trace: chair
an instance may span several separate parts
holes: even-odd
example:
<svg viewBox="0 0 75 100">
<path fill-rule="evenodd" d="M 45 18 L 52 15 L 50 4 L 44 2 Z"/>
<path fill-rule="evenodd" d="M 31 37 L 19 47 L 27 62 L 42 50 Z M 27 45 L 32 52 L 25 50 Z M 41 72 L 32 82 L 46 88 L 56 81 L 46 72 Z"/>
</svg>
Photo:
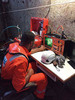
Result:
<svg viewBox="0 0 75 100">
<path fill-rule="evenodd" d="M 37 84 L 33 82 L 31 82 L 25 85 L 24 89 L 20 90 L 22 91 L 17 92 L 13 87 L 10 81 L 0 79 L 0 100 L 21 100 L 26 96 L 32 93 L 33 91 L 34 93 L 35 88 L 36 90 Z"/>
</svg>

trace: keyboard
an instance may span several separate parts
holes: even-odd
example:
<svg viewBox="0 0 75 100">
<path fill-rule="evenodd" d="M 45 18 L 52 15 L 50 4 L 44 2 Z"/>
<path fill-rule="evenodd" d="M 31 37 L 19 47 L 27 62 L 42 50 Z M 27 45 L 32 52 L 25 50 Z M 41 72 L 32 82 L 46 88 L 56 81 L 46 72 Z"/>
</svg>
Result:
<svg viewBox="0 0 75 100">
<path fill-rule="evenodd" d="M 68 61 L 68 62 L 75 70 L 75 63 L 72 61 Z"/>
</svg>

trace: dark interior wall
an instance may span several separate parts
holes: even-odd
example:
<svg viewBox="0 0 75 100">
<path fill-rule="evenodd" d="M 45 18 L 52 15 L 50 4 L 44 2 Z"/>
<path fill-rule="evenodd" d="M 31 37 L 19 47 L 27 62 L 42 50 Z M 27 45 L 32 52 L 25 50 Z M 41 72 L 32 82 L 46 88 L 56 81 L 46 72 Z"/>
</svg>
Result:
<svg viewBox="0 0 75 100">
<path fill-rule="evenodd" d="M 50 0 L 44 1 L 46 0 L 42 1 L 44 0 L 7 0 L 10 2 L 7 3 L 1 3 L 1 6 L 3 4 L 3 9 L 4 7 L 5 11 L 1 11 L 1 13 L 6 17 L 2 19 L 1 25 L 3 25 L 3 29 L 4 28 L 11 25 L 19 25 L 20 29 L 21 27 L 22 33 L 25 31 L 30 30 L 30 21 L 31 17 L 43 17 L 41 18 L 45 17 L 47 12 L 48 12 L 49 8 L 50 7 L 45 8 L 40 6 L 42 6 L 47 5 L 51 3 L 51 1 Z M 17 32 L 18 31 L 14 30 L 11 29 L 13 34 L 16 34 Z M 6 23 L 4 23 L 4 20 L 6 20 Z M 10 31 L 9 34 L 11 33 Z M 0 16 L 2 16 L 1 14 Z"/>
<path fill-rule="evenodd" d="M 66 0 L 60 0 L 62 1 L 58 0 L 8 0 L 9 2 L 5 4 L 3 4 L 4 5 L 5 11 L 2 11 L 0 10 L 0 31 L 4 28 L 11 25 L 19 25 L 20 29 L 21 27 L 22 32 L 30 30 L 30 21 L 31 17 L 40 17 L 44 18 L 45 17 L 49 19 L 49 26 L 48 31 L 49 33 L 51 27 L 51 32 L 52 31 L 56 31 L 57 27 L 60 25 L 62 25 L 64 28 L 65 34 L 69 35 L 70 36 L 74 39 L 75 37 L 75 32 L 74 34 L 75 30 L 75 5 L 74 0 L 71 0 L 72 1 L 71 3 L 69 2 L 70 0 L 67 0 L 67 3 Z M 14 34 L 17 34 L 17 30 L 13 29 L 15 30 L 12 29 L 9 32 L 10 35 L 12 33 L 10 32 L 12 30 L 13 35 Z M 6 21 L 4 24 L 4 20 L 2 16 L 2 13 L 4 14 L 5 18 L 5 22 Z M 61 32 L 61 30 L 60 28 L 58 32 L 62 33 Z M 4 12 L 8 12 L 7 13 L 3 13 Z M 1 4 L 3 3 L 0 3 L 1 5 L 3 5 Z M 0 9 L 1 8 L 1 7 L 0 5 Z"/>
<path fill-rule="evenodd" d="M 22 30 L 22 32 L 29 30 L 30 30 L 30 21 L 31 17 L 45 17 L 46 14 L 49 8 L 48 7 L 46 8 L 40 7 L 38 6 L 42 6 L 50 4 L 50 0 L 10 0 L 10 12 L 11 20 L 13 20 L 13 24 L 15 25 L 19 25 Z"/>
</svg>

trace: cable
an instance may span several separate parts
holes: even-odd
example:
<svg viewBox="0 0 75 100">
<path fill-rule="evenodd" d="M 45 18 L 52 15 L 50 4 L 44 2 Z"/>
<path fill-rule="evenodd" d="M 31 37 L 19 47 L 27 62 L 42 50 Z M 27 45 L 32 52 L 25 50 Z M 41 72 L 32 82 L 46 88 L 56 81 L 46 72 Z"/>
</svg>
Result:
<svg viewBox="0 0 75 100">
<path fill-rule="evenodd" d="M 5 30 L 9 29 L 10 28 L 17 28 L 18 30 L 18 35 L 17 39 L 20 39 L 22 35 L 21 30 L 18 25 L 16 26 L 9 26 L 2 30 L 1 34 L 0 35 L 1 36 Z M 15 39 L 9 39 L 9 38 L 8 36 L 8 41 L 4 43 L 1 47 L 5 47 L 9 44 L 15 41 L 13 40 Z"/>
<path fill-rule="evenodd" d="M 57 5 L 61 5 L 69 3 L 75 3 L 75 1 L 71 2 L 59 3 L 47 5 L 41 6 L 30 8 L 23 9 L 19 10 L 16 10 L 5 12 L 0 13 L 0 15 L 6 13 L 19 12 L 24 11 L 37 9 L 42 8 L 44 8 Z"/>
<path fill-rule="evenodd" d="M 64 30 L 64 29 L 62 25 L 61 25 L 57 28 L 56 32 L 57 34 L 58 29 L 61 28 L 63 32 Z"/>
<path fill-rule="evenodd" d="M 9 26 L 2 30 L 0 34 L 0 37 L 3 33 L 3 32 L 9 28 L 17 28 L 18 30 L 18 36 L 19 34 L 21 38 L 21 31 L 20 33 L 21 30 L 18 25 L 16 26 Z"/>
<path fill-rule="evenodd" d="M 49 9 L 45 17 L 46 19 L 50 11 L 50 6 Z"/>
</svg>

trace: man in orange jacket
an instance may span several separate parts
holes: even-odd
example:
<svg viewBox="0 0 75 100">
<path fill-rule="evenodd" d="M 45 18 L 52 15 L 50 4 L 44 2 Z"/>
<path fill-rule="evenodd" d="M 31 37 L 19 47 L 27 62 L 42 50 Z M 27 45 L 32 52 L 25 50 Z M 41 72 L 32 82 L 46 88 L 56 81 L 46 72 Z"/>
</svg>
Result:
<svg viewBox="0 0 75 100">
<path fill-rule="evenodd" d="M 43 73 L 35 73 L 36 71 L 36 67 L 35 63 L 31 62 L 32 63 L 28 63 L 28 56 L 32 53 L 40 51 L 44 49 L 43 45 L 41 48 L 36 49 L 32 49 L 33 45 L 34 45 L 34 41 L 35 35 L 31 32 L 26 32 L 22 35 L 21 42 L 20 44 L 17 42 L 10 44 L 8 49 L 9 51 L 4 57 L 2 65 L 1 76 L 4 79 L 11 80 L 12 82 L 12 84 L 14 88 L 16 91 L 20 91 L 28 82 L 33 82 L 37 83 L 37 87 L 34 93 L 35 94 L 37 98 L 42 99 L 44 99 L 46 89 L 47 83 L 47 78 L 45 74 Z"/>
</svg>

